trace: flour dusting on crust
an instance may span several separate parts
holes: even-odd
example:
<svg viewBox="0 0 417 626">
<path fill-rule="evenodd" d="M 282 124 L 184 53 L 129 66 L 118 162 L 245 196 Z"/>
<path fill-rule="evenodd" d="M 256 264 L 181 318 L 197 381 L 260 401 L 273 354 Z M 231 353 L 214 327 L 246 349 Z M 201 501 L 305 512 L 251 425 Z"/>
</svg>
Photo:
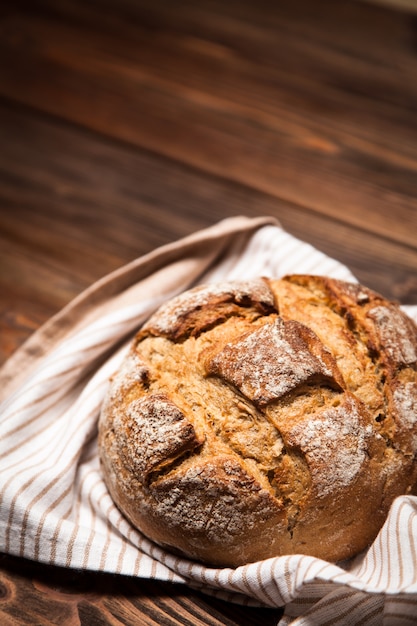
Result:
<svg viewBox="0 0 417 626">
<path fill-rule="evenodd" d="M 178 296 L 161 307 L 149 320 L 143 327 L 144 332 L 149 331 L 155 334 L 177 337 L 181 337 L 183 333 L 196 334 L 191 326 L 196 325 L 200 331 L 199 320 L 205 326 L 216 322 L 224 316 L 225 309 L 231 312 L 240 307 L 252 307 L 262 313 L 273 310 L 274 306 L 274 297 L 266 281 L 261 278 L 248 281 L 241 281 L 209 284 L 200 286 Z M 196 311 L 200 315 L 200 320 L 195 315 Z M 188 320 L 192 316 L 191 324 Z"/>
<path fill-rule="evenodd" d="M 210 361 L 209 368 L 210 373 L 219 375 L 239 389 L 242 394 L 259 406 L 263 406 L 279 398 L 303 384 L 313 381 L 331 381 L 334 373 L 323 360 L 315 356 L 303 338 L 304 331 L 297 322 L 290 321 L 286 322 L 279 317 L 275 317 L 243 338 L 229 344 Z"/>
<path fill-rule="evenodd" d="M 368 441 L 372 434 L 372 429 L 361 414 L 363 410 L 353 396 L 347 395 L 343 404 L 328 409 L 302 422 L 289 433 L 288 442 L 301 449 L 304 454 L 311 473 L 313 488 L 316 496 L 321 497 L 327 496 L 334 490 L 336 484 L 338 489 L 345 487 L 352 483 L 361 471 L 367 457 Z"/>
<path fill-rule="evenodd" d="M 402 311 L 391 306 L 378 306 L 368 311 L 368 315 L 375 323 L 379 335 L 380 343 L 384 350 L 395 363 L 409 365 L 417 363 L 417 340 L 415 335 L 412 331 L 412 321 L 405 317 Z"/>
</svg>

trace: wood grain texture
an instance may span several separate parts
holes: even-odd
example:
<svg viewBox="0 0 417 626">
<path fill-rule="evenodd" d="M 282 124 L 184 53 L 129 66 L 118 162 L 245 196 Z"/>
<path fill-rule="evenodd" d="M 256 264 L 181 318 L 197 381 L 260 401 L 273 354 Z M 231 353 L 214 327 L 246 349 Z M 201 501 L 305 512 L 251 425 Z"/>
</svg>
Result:
<svg viewBox="0 0 417 626">
<path fill-rule="evenodd" d="M 172 626 L 235 626 L 241 624 L 252 626 L 260 624 L 267 626 L 275 625 L 280 614 L 278 610 L 256 607 L 244 607 L 197 593 L 183 586 L 104 574 L 94 574 L 44 566 L 17 558 L 1 555 L 0 560 L 0 616 L 2 626 L 8 626 L 13 624 L 75 626 L 121 625 Z"/>
<path fill-rule="evenodd" d="M 0 13 L 0 364 L 39 326 L 95 280 L 139 256 L 231 215 L 275 216 L 288 231 L 348 265 L 363 283 L 403 303 L 417 303 L 417 16 L 371 3 L 343 0 L 241 1 L 199 0 L 195 2 L 159 0 L 3 0 Z M 4 555 L 0 561 L 0 615 L 2 624 L 180 624 L 231 625 L 276 624 L 281 611 L 237 607 L 177 586 L 48 568 Z"/>
<path fill-rule="evenodd" d="M 417 221 L 413 201 L 416 191 L 417 85 L 413 78 L 417 67 L 412 45 L 415 38 L 415 21 L 402 15 L 393 23 L 388 12 L 349 2 L 284 2 L 278 12 L 269 0 L 254 4 L 213 2 L 190 4 L 186 2 L 124 2 L 113 21 L 112 4 L 102 0 L 98 6 L 70 3 L 47 6 L 3 17 L 1 94 L 133 145 L 143 147 L 181 162 L 330 216 L 342 213 L 347 223 L 361 227 L 363 206 L 368 206 L 368 229 L 414 246 Z"/>
</svg>

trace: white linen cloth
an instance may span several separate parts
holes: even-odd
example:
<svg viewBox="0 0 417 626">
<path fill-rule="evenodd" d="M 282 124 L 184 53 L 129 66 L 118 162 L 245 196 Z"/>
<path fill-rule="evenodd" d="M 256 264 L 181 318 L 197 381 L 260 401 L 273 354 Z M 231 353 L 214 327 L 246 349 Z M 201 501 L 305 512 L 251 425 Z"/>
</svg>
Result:
<svg viewBox="0 0 417 626">
<path fill-rule="evenodd" d="M 406 496 L 396 499 L 385 525 L 372 546 L 353 561 L 337 565 L 303 555 L 282 556 L 233 569 L 209 568 L 169 554 L 136 532 L 115 507 L 100 474 L 97 449 L 97 419 L 110 376 L 119 365 L 133 334 L 161 303 L 189 287 L 206 282 L 264 276 L 279 277 L 288 273 L 312 273 L 355 281 L 348 268 L 285 232 L 273 218 L 231 218 L 137 259 L 94 284 L 36 332 L 4 365 L 0 373 L 0 551 L 51 564 L 182 583 L 231 601 L 286 608 L 279 625 L 336 625 L 417 624 L 417 498 Z M 417 307 L 403 307 L 417 321 Z"/>
</svg>

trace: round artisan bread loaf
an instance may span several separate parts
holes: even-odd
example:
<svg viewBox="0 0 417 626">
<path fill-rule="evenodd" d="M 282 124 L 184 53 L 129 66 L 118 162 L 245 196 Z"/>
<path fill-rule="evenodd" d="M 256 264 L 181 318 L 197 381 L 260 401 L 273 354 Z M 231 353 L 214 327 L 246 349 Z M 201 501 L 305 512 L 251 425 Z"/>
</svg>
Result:
<svg viewBox="0 0 417 626">
<path fill-rule="evenodd" d="M 113 500 L 133 525 L 151 539 L 175 553 L 216 566 L 235 566 L 278 555 L 304 553 L 332 561 L 348 559 L 366 547 L 376 536 L 396 495 L 414 492 L 417 480 L 417 326 L 393 303 L 365 287 L 322 277 L 294 275 L 277 280 L 263 279 L 200 286 L 178 296 L 160 308 L 139 331 L 120 370 L 114 375 L 102 409 L 99 428 L 99 447 L 104 476 Z"/>
</svg>

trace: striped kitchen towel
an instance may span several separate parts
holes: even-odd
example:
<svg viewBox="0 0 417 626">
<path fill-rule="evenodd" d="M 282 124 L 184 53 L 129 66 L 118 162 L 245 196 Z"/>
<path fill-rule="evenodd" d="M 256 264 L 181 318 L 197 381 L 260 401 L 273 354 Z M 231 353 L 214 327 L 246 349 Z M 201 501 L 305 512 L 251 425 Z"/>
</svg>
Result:
<svg viewBox="0 0 417 626">
<path fill-rule="evenodd" d="M 417 498 L 406 496 L 396 499 L 385 525 L 372 546 L 351 562 L 335 565 L 302 554 L 266 560 L 235 569 L 209 568 L 177 557 L 156 546 L 131 527 L 112 502 L 100 473 L 97 450 L 97 420 L 109 379 L 122 360 L 132 336 L 155 309 L 167 299 L 196 284 L 231 279 L 246 279 L 262 275 L 276 277 L 289 273 L 313 273 L 354 281 L 349 269 L 287 233 L 271 218 L 250 219 L 242 217 L 228 219 L 144 256 L 95 283 L 36 332 L 0 369 L 0 551 L 51 564 L 182 583 L 232 601 L 286 608 L 280 624 L 316 625 L 331 624 L 412 624 L 417 615 Z M 417 307 L 405 307 L 406 312 L 417 321 Z M 416 419 L 417 407 L 410 407 L 410 419 Z"/>
</svg>

